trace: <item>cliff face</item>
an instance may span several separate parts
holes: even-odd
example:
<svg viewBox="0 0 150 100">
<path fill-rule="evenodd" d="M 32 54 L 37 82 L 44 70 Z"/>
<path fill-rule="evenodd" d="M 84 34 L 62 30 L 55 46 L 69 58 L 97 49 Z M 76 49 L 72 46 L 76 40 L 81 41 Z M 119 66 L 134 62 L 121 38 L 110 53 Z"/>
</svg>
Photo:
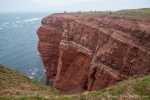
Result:
<svg viewBox="0 0 150 100">
<path fill-rule="evenodd" d="M 49 16 L 42 19 L 42 25 L 37 31 L 39 39 L 38 48 L 42 60 L 46 70 L 46 76 L 47 84 L 50 84 L 51 81 L 54 81 L 54 87 L 64 94 L 71 93 L 79 93 L 85 91 L 97 91 L 102 89 L 113 85 L 119 81 L 126 79 L 130 76 L 137 75 L 147 75 L 150 71 L 150 19 L 134 19 L 114 17 L 102 16 L 92 16 L 88 15 L 80 18 L 80 15 L 73 13 L 75 14 L 54 14 Z"/>
</svg>

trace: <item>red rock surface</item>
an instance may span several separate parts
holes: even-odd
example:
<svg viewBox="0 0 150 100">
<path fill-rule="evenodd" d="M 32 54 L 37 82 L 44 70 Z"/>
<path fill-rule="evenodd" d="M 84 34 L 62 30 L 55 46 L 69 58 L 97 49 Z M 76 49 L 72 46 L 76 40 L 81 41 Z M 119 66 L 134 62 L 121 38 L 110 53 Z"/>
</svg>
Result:
<svg viewBox="0 0 150 100">
<path fill-rule="evenodd" d="M 87 15 L 83 17 L 75 13 L 70 14 L 54 14 L 49 16 L 42 19 L 42 25 L 37 31 L 39 39 L 38 48 L 42 60 L 46 70 L 46 79 L 48 85 L 52 81 L 54 81 L 54 87 L 64 94 L 79 93 L 85 91 L 98 91 L 102 89 L 113 85 L 119 81 L 126 79 L 131 76 L 136 75 L 145 75 L 149 74 L 150 70 L 150 19 L 137 19 L 103 16 L 95 16 Z"/>
</svg>

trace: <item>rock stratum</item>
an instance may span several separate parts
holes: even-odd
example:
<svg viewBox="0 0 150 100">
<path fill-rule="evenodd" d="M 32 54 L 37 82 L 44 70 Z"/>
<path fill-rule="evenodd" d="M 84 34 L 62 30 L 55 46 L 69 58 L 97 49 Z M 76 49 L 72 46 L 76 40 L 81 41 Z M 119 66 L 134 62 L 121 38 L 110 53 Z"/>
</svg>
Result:
<svg viewBox="0 0 150 100">
<path fill-rule="evenodd" d="M 42 26 L 37 30 L 38 38 L 39 36 L 38 49 L 42 60 L 46 70 L 46 76 L 47 84 L 50 84 L 52 80 L 54 83 L 54 88 L 58 89 L 61 93 L 65 94 L 80 93 L 84 91 L 98 91 L 102 89 L 113 85 L 120 81 L 124 80 L 131 76 L 136 75 L 146 75 L 150 73 L 150 19 L 135 19 L 119 17 L 101 16 L 95 16 L 89 15 L 83 16 L 77 13 L 69 13 L 67 14 L 53 14 L 49 16 L 42 19 Z"/>
</svg>

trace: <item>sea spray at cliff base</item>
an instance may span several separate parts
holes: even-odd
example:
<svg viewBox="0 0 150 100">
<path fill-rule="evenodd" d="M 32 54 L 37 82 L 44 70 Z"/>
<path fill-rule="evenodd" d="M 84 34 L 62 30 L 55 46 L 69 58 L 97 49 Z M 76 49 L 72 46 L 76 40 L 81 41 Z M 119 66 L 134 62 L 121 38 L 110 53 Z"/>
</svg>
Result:
<svg viewBox="0 0 150 100">
<path fill-rule="evenodd" d="M 41 61 L 37 47 L 38 38 L 36 34 L 37 27 L 38 28 L 41 24 L 41 19 L 46 16 L 47 16 L 52 13 L 0 13 L 0 64 L 1 64 L 12 69 L 17 70 L 21 73 L 25 74 L 31 78 L 35 78 L 40 81 L 45 82 L 45 70 Z"/>
</svg>

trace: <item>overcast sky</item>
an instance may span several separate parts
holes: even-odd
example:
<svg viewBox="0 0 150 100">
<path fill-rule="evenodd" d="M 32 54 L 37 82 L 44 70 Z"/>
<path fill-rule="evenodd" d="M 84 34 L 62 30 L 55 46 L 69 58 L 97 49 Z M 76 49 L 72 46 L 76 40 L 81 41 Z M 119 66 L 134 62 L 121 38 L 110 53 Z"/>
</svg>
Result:
<svg viewBox="0 0 150 100">
<path fill-rule="evenodd" d="M 150 0 L 0 0 L 0 12 L 51 12 L 72 11 L 96 11 L 94 10 L 101 11 L 112 10 L 114 11 L 124 9 L 128 9 L 145 8 L 150 8 Z"/>
</svg>

